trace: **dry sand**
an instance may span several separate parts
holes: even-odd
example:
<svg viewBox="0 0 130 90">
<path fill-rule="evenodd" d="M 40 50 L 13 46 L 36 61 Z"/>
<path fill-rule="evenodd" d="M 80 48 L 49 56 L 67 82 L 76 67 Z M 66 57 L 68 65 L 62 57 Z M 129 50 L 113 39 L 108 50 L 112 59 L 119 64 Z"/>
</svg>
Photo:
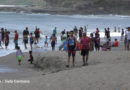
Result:
<svg viewBox="0 0 130 90">
<path fill-rule="evenodd" d="M 108 51 L 106 52 L 102 51 L 98 52 L 90 52 L 89 61 L 89 66 L 82 67 L 82 59 L 80 55 L 80 52 L 77 52 L 76 59 L 76 67 L 74 68 L 72 67 L 68 69 L 66 68 L 65 67 L 67 59 L 67 53 L 65 52 L 58 52 L 38 53 L 34 53 L 35 61 L 35 65 L 30 65 L 28 61 L 28 54 L 24 52 L 25 57 L 23 59 L 21 67 L 17 64 L 17 60 L 15 54 L 11 54 L 7 56 L 3 57 L 0 58 L 0 65 L 3 65 L 7 67 L 17 69 L 17 72 L 0 73 L 0 80 L 8 80 L 6 79 L 13 80 L 30 80 L 30 83 L 21 84 L 15 83 L 9 83 L 11 84 L 5 83 L 0 83 L 0 90 L 130 90 L 130 52 L 126 51 L 123 50 L 123 45 L 121 44 L 119 48 L 113 48 L 112 51 Z M 36 61 L 39 60 L 38 62 Z M 40 69 L 37 68 L 39 67 Z"/>
</svg>

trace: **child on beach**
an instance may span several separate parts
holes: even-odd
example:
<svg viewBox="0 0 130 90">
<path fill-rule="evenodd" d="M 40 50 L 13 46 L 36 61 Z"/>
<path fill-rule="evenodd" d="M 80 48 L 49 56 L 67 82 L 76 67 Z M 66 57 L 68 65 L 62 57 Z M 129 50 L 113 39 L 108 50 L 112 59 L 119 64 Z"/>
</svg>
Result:
<svg viewBox="0 0 130 90">
<path fill-rule="evenodd" d="M 18 64 L 21 65 L 22 55 L 24 57 L 22 52 L 19 46 L 17 48 L 16 56 L 18 60 Z"/>
<path fill-rule="evenodd" d="M 106 44 L 107 46 L 107 50 L 111 51 L 111 40 L 109 39 Z"/>
<path fill-rule="evenodd" d="M 33 58 L 32 51 L 29 51 L 30 59 L 28 61 L 31 63 L 29 64 L 33 64 Z"/>
<path fill-rule="evenodd" d="M 102 50 L 103 51 L 107 51 L 107 47 L 106 42 L 104 45 L 103 43 Z"/>
<path fill-rule="evenodd" d="M 46 36 L 44 44 L 44 47 L 48 47 L 48 36 Z"/>
<path fill-rule="evenodd" d="M 117 39 L 115 39 L 114 46 L 115 47 L 119 47 L 119 43 Z"/>
</svg>

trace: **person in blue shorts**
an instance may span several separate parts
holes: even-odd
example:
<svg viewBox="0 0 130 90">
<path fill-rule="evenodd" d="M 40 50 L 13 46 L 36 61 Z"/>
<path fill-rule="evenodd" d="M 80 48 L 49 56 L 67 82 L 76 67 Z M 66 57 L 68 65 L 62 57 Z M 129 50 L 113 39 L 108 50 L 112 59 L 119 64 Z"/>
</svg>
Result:
<svg viewBox="0 0 130 90">
<path fill-rule="evenodd" d="M 70 58 L 72 55 L 73 68 L 75 66 L 75 62 L 76 48 L 76 39 L 73 35 L 73 30 L 72 32 L 71 30 L 70 35 L 67 41 L 68 57 L 68 63 L 67 61 L 68 64 L 66 66 L 68 69 L 70 65 Z"/>
</svg>

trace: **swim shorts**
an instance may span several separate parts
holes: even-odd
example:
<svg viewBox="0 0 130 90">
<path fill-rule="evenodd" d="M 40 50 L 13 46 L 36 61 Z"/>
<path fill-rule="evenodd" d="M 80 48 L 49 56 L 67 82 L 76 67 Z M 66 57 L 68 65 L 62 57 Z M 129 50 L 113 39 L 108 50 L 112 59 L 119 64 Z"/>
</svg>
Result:
<svg viewBox="0 0 130 90">
<path fill-rule="evenodd" d="M 81 51 L 81 55 L 84 56 L 89 54 L 89 49 L 82 49 Z"/>
<path fill-rule="evenodd" d="M 55 47 L 55 41 L 52 41 L 51 44 L 52 47 Z"/>
<path fill-rule="evenodd" d="M 76 51 L 69 50 L 68 52 L 68 56 L 71 56 L 72 54 L 73 58 L 76 54 Z"/>
<path fill-rule="evenodd" d="M 23 59 L 21 58 L 23 57 L 19 56 L 17 57 L 18 61 L 21 61 Z"/>
</svg>

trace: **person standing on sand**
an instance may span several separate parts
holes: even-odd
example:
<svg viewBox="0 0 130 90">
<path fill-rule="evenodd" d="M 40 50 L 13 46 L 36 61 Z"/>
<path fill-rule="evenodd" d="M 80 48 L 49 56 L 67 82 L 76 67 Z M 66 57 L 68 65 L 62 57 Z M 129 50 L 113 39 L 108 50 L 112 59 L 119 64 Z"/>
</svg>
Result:
<svg viewBox="0 0 130 90">
<path fill-rule="evenodd" d="M 14 41 L 15 45 L 15 49 L 17 49 L 18 45 L 18 40 L 19 36 L 17 32 L 17 30 L 14 31 L 15 33 Z"/>
<path fill-rule="evenodd" d="M 73 35 L 73 30 L 72 32 L 71 30 L 70 35 L 67 41 L 68 55 L 68 63 L 67 61 L 68 64 L 66 66 L 68 69 L 70 65 L 70 58 L 72 54 L 73 68 L 75 65 L 75 61 L 76 47 L 76 42 L 77 42 L 75 37 Z"/>
<path fill-rule="evenodd" d="M 100 35 L 98 34 L 96 35 L 95 36 L 95 47 L 96 51 L 99 51 L 100 49 Z"/>
<path fill-rule="evenodd" d="M 56 50 L 55 49 L 55 45 L 57 42 L 57 38 L 55 34 L 54 33 L 51 39 L 51 43 L 52 51 Z"/>
<path fill-rule="evenodd" d="M 16 55 L 18 62 L 19 65 L 21 65 L 22 55 L 24 58 L 24 56 L 19 46 L 18 45 Z"/>
<path fill-rule="evenodd" d="M 28 61 L 31 63 L 29 64 L 33 64 L 33 58 L 32 51 L 29 51 L 29 55 L 30 57 Z"/>
<path fill-rule="evenodd" d="M 130 48 L 130 27 L 128 27 L 127 30 L 128 30 L 126 34 L 127 38 L 127 49 L 129 52 Z"/>
<path fill-rule="evenodd" d="M 88 65 L 88 58 L 89 54 L 90 44 L 91 39 L 87 36 L 86 37 L 86 32 L 84 32 L 83 35 L 83 37 L 82 37 L 80 42 L 82 47 L 81 52 L 81 53 L 83 60 L 83 66 Z"/>
</svg>

